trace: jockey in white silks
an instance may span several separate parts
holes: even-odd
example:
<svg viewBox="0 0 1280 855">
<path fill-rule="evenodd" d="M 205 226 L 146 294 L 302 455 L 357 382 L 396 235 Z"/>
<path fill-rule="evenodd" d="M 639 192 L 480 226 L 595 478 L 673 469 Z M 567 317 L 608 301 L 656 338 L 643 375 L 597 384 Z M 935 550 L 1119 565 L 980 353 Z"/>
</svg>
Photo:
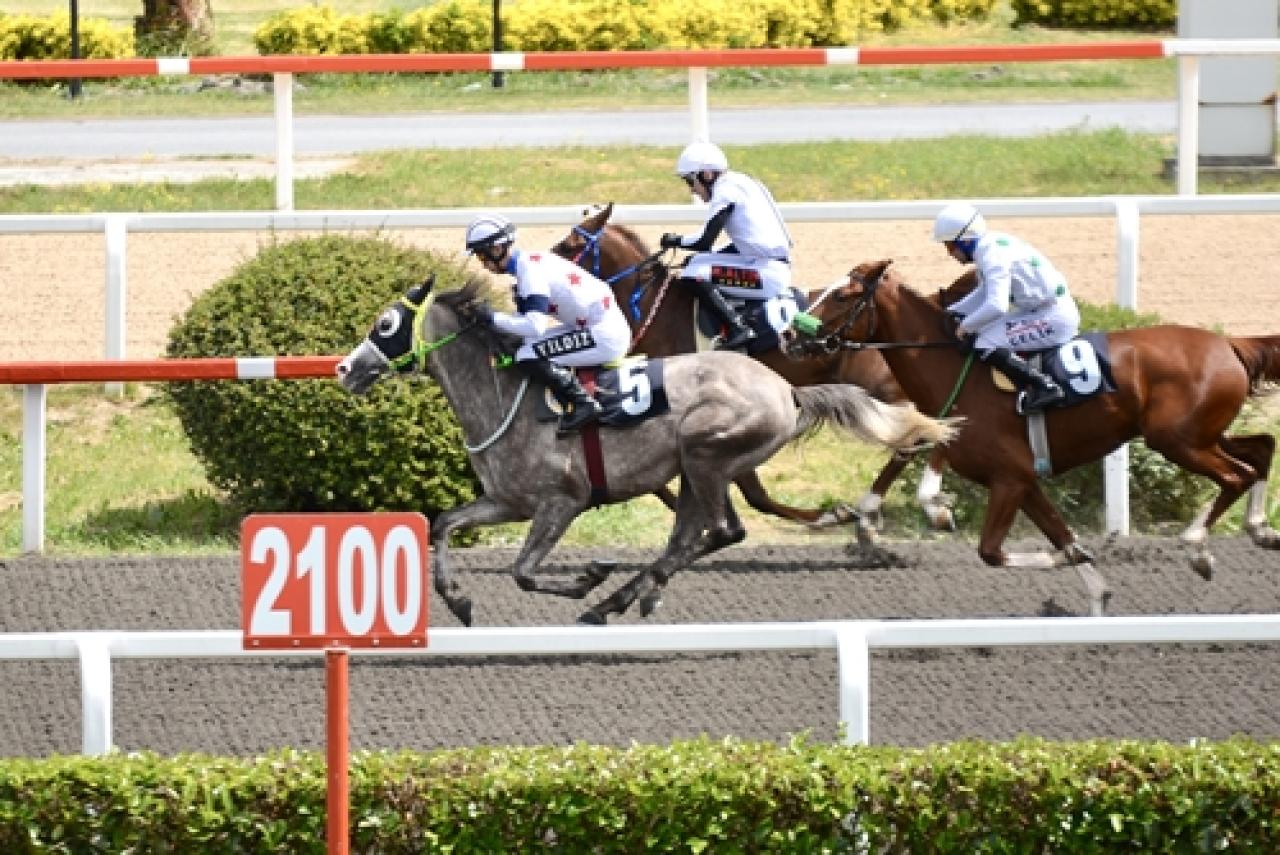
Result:
<svg viewBox="0 0 1280 855">
<path fill-rule="evenodd" d="M 962 341 L 970 342 L 982 361 L 994 365 L 1028 388 L 1018 407 L 1023 412 L 1038 411 L 1063 401 L 1066 394 L 1054 380 L 1028 363 L 1017 352 L 1045 350 L 1067 343 L 1078 334 L 1080 319 L 1079 309 L 1068 291 L 1065 277 L 1033 246 L 1011 235 L 988 230 L 983 216 L 972 205 L 957 203 L 946 206 L 935 218 L 933 240 L 944 243 L 950 256 L 962 264 L 973 263 L 978 271 L 978 285 L 972 292 L 945 309 L 958 319 L 956 334 Z"/>
<path fill-rule="evenodd" d="M 770 192 L 761 182 L 743 173 L 729 170 L 727 159 L 718 147 L 708 142 L 695 142 L 686 147 L 679 157 L 675 171 L 698 197 L 708 204 L 708 216 L 701 234 L 692 238 L 672 233 L 662 235 L 660 246 L 696 251 L 686 264 L 680 281 L 691 287 L 728 327 L 728 332 L 717 344 L 717 348 L 732 349 L 748 343 L 755 335 L 724 295 L 755 301 L 781 300 L 791 302 L 784 315 L 789 318 L 798 311 L 791 290 L 790 250 L 793 242 Z M 723 230 L 732 242 L 718 251 L 710 251 Z"/>
<path fill-rule="evenodd" d="M 500 332 L 524 339 L 515 355 L 516 365 L 532 377 L 545 383 L 565 409 L 559 425 L 559 433 L 570 433 L 599 417 L 602 407 L 580 384 L 572 367 L 600 366 L 622 358 L 630 347 L 630 328 L 608 284 L 552 252 L 526 253 L 515 246 L 516 227 L 503 216 L 488 214 L 473 219 L 466 232 L 466 249 L 477 256 L 488 272 L 514 275 L 513 296 L 516 310 L 513 314 L 482 307 L 478 317 Z"/>
</svg>

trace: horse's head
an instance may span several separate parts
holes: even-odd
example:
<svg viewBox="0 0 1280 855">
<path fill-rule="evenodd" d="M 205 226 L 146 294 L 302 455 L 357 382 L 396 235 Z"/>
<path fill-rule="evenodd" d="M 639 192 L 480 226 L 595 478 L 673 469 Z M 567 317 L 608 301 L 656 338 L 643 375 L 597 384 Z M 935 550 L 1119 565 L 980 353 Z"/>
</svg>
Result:
<svg viewBox="0 0 1280 855">
<path fill-rule="evenodd" d="M 878 261 L 861 263 L 851 270 L 846 281 L 836 283 L 823 290 L 804 312 L 797 315 L 783 336 L 785 353 L 794 358 L 816 355 L 827 355 L 846 347 L 846 342 L 861 343 L 871 340 L 877 330 L 876 295 L 892 263 L 892 259 L 882 259 Z"/>
<path fill-rule="evenodd" d="M 477 326 L 476 308 L 481 304 L 482 280 L 475 276 L 457 291 L 439 292 L 434 291 L 435 277 L 433 273 L 422 283 L 411 288 L 397 301 L 379 314 L 366 338 L 337 365 L 338 378 L 343 387 L 356 394 L 364 394 L 381 377 L 423 369 L 428 354 L 452 340 L 462 331 Z M 441 311 L 432 312 L 433 306 L 439 306 Z"/>
<path fill-rule="evenodd" d="M 575 263 L 597 276 L 601 276 L 600 263 L 600 244 L 613 209 L 613 202 L 603 206 L 598 206 L 586 212 L 587 216 L 580 224 L 573 226 L 568 234 L 551 248 L 554 253 Z"/>
</svg>

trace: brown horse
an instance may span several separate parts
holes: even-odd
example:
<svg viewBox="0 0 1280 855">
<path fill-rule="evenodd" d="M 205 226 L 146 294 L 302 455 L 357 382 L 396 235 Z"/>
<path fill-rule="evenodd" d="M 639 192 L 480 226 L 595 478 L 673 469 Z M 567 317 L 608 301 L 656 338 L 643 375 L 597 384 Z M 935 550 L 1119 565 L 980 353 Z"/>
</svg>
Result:
<svg viewBox="0 0 1280 855">
<path fill-rule="evenodd" d="M 1215 501 L 1198 515 L 1181 536 L 1192 549 L 1191 566 L 1206 579 L 1212 578 L 1213 557 L 1208 548 L 1208 529 L 1244 492 L 1250 495 L 1243 525 L 1257 547 L 1280 549 L 1280 536 L 1266 524 L 1266 487 L 1276 439 L 1271 435 L 1226 436 L 1246 399 L 1268 381 L 1280 380 L 1280 337 L 1226 337 L 1190 326 L 1163 325 L 1106 334 L 1114 390 L 1044 414 L 1053 474 L 1095 461 L 1137 436 L 1176 465 L 1214 480 L 1221 490 Z M 967 372 L 967 357 L 954 340 L 939 302 L 908 288 L 887 259 L 855 266 L 847 284 L 832 290 L 808 312 L 822 323 L 815 338 L 793 333 L 787 349 L 795 356 L 872 342 L 893 342 L 910 346 L 881 351 L 910 399 L 925 412 L 938 413 L 954 395 L 952 414 L 967 417 L 958 437 L 943 450 L 954 471 L 988 489 L 989 499 L 978 550 L 985 563 L 998 566 L 1076 566 L 1089 589 L 1093 614 L 1101 614 L 1110 591 L 1039 484 L 1024 419 L 1014 411 L 1013 397 L 997 388 L 987 370 Z M 1001 547 L 1020 508 L 1061 553 L 1007 554 Z"/>
<path fill-rule="evenodd" d="M 689 288 L 671 287 L 674 280 L 662 258 L 665 252 L 653 254 L 632 228 L 609 222 L 613 207 L 611 203 L 594 211 L 552 249 L 610 283 L 633 328 L 632 351 L 657 357 L 696 352 L 699 348 L 693 321 L 696 297 Z M 835 352 L 824 359 L 796 361 L 775 349 L 755 357 L 795 386 L 843 383 L 859 386 L 878 399 L 892 404 L 907 400 L 881 356 L 872 350 Z M 884 494 L 910 461 L 910 455 L 895 454 L 854 509 L 841 505 L 831 510 L 799 509 L 771 499 L 755 472 L 745 474 L 735 482 L 750 505 L 758 511 L 816 527 L 855 521 L 860 542 L 874 540 Z M 917 498 L 933 529 L 953 530 L 954 519 L 946 498 L 940 492 L 943 457 L 937 452 L 931 455 Z"/>
</svg>

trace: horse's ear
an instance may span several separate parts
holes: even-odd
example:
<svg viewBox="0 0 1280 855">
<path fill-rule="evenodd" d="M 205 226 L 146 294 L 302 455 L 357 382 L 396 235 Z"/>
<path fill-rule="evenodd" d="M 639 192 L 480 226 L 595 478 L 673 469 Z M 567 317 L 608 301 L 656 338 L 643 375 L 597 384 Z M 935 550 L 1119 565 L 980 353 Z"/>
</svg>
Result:
<svg viewBox="0 0 1280 855">
<path fill-rule="evenodd" d="M 595 231 L 600 229 L 607 223 L 612 212 L 613 203 L 611 202 L 603 206 L 596 206 L 587 212 L 590 215 L 584 220 L 583 227 L 590 231 Z"/>
<path fill-rule="evenodd" d="M 419 284 L 411 288 L 406 295 L 410 303 L 415 304 L 421 303 L 430 293 L 433 289 L 435 283 L 436 275 L 432 272 Z"/>
</svg>

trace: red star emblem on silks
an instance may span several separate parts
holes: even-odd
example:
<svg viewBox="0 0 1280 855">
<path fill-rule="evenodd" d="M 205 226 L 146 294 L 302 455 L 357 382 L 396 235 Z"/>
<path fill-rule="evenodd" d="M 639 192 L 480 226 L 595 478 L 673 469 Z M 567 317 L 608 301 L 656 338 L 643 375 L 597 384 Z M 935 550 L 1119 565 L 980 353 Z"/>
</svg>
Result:
<svg viewBox="0 0 1280 855">
<path fill-rule="evenodd" d="M 612 302 L 612 294 L 611 294 L 604 297 L 601 302 L 603 306 L 607 309 L 611 306 Z"/>
<path fill-rule="evenodd" d="M 581 328 L 586 328 L 588 325 L 587 318 L 580 317 L 576 319 L 577 325 Z"/>
<path fill-rule="evenodd" d="M 569 284 L 575 286 L 581 283 L 581 277 L 576 273 L 569 273 L 567 276 L 567 280 Z"/>
<path fill-rule="evenodd" d="M 548 313 L 554 315 L 558 314 L 558 305 L 553 303 L 549 303 L 548 308 Z"/>
<path fill-rule="evenodd" d="M 534 253 L 529 256 L 531 261 L 535 262 L 539 262 L 541 259 L 541 253 Z"/>
</svg>

